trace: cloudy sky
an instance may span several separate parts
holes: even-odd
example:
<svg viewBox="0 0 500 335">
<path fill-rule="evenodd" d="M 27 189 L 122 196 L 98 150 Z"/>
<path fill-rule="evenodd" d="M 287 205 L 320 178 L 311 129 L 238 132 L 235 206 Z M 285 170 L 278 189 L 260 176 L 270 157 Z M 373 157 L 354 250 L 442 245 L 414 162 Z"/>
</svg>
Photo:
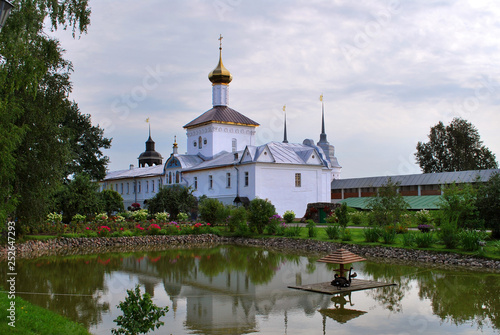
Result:
<svg viewBox="0 0 500 335">
<path fill-rule="evenodd" d="M 229 106 L 261 124 L 257 129 L 257 144 L 282 140 L 282 105 L 287 105 L 288 141 L 301 143 L 306 137 L 319 141 L 321 117 L 320 93 L 324 94 L 326 129 L 329 142 L 335 146 L 343 178 L 416 173 L 420 172 L 414 158 L 417 141 L 426 141 L 431 126 L 441 121 L 448 123 L 455 117 L 465 118 L 477 127 L 485 144 L 500 158 L 499 68 L 500 4 L 496 1 L 347 1 L 288 0 L 284 1 L 203 0 L 136 1 L 120 0 L 90 1 L 92 12 L 89 33 L 73 40 L 69 32 L 59 31 L 51 34 L 59 38 L 68 58 L 74 65 L 72 98 L 78 103 L 82 112 L 91 115 L 93 122 L 104 128 L 106 136 L 113 138 L 112 148 L 105 152 L 110 158 L 109 170 L 127 169 L 130 163 L 137 165 L 137 158 L 144 149 L 148 134 L 146 118 L 150 117 L 152 135 L 158 151 L 166 158 L 171 154 L 174 135 L 178 139 L 180 152 L 186 152 L 185 124 L 211 108 L 211 85 L 207 77 L 218 61 L 219 34 L 223 35 L 223 62 L 234 78 L 230 85 Z"/>
</svg>

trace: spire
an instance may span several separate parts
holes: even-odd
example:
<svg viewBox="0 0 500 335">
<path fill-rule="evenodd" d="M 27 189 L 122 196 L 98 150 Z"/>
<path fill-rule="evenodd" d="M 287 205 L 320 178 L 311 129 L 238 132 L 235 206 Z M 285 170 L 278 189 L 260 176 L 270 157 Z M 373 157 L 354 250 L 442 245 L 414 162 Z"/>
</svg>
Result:
<svg viewBox="0 0 500 335">
<path fill-rule="evenodd" d="M 174 136 L 173 152 L 173 154 L 178 154 L 178 145 L 176 141 L 176 136 Z"/>
<path fill-rule="evenodd" d="M 322 123 L 321 130 L 320 139 L 319 143 L 328 143 L 327 140 L 327 136 L 325 132 L 325 126 L 324 113 L 324 109 L 323 94 L 320 95 L 320 100 L 322 103 Z"/>
<path fill-rule="evenodd" d="M 286 105 L 283 106 L 284 118 L 284 136 L 283 143 L 288 143 L 287 138 L 287 134 L 286 117 Z"/>
</svg>

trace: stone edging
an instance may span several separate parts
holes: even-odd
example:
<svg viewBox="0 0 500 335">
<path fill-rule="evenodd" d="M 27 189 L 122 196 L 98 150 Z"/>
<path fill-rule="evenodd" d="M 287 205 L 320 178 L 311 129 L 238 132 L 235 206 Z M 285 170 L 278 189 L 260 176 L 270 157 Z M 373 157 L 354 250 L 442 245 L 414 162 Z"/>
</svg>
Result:
<svg viewBox="0 0 500 335">
<path fill-rule="evenodd" d="M 231 244 L 263 247 L 284 250 L 304 251 L 325 254 L 330 253 L 336 249 L 342 247 L 362 256 L 369 257 L 389 259 L 407 264 L 408 262 L 431 263 L 440 266 L 464 266 L 470 268 L 500 271 L 500 261 L 467 256 L 459 254 L 379 246 L 364 246 L 353 244 L 345 244 L 305 239 L 275 238 L 265 238 L 261 239 L 224 237 L 209 234 L 199 235 L 164 236 L 161 235 L 151 236 L 118 237 L 110 238 L 61 238 L 42 241 L 31 240 L 21 244 L 16 244 L 16 257 L 23 258 L 33 258 L 52 255 L 70 255 L 94 253 L 117 251 L 126 251 L 133 247 L 145 250 L 183 246 L 194 246 L 220 244 Z M 0 246 L 0 260 L 7 260 L 7 245 Z"/>
</svg>

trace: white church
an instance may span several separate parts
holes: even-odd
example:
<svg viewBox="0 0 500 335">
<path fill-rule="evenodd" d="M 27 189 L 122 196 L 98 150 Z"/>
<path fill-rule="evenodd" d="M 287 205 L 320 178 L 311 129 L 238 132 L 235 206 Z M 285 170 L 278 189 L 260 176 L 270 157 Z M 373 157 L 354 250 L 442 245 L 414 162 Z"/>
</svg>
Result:
<svg viewBox="0 0 500 335">
<path fill-rule="evenodd" d="M 246 116 L 229 107 L 229 84 L 233 77 L 223 64 L 219 47 L 219 61 L 217 67 L 207 76 L 212 84 L 212 103 L 213 107 L 185 125 L 187 140 L 187 153 L 179 155 L 176 139 L 170 157 L 162 164 L 163 157 L 155 150 L 155 143 L 151 137 L 151 131 L 146 144 L 146 151 L 139 156 L 139 167 L 109 172 L 101 182 L 101 189 L 112 188 L 121 194 L 126 208 L 133 203 L 139 203 L 143 208 L 146 200 L 153 197 L 161 187 L 178 184 L 191 188 L 196 198 L 203 195 L 217 199 L 226 204 L 244 204 L 257 197 L 270 200 L 280 215 L 289 210 L 293 210 L 298 218 L 305 214 L 307 203 L 324 202 L 331 202 L 331 183 L 333 179 L 339 179 L 341 168 L 334 153 L 334 147 L 328 143 L 324 125 L 324 105 L 322 109 L 322 132 L 316 145 L 312 139 L 306 139 L 301 143 L 287 143 L 286 118 L 284 124 L 284 138 L 282 142 L 272 142 L 261 145 L 256 145 L 256 130 L 259 124 Z"/>
</svg>

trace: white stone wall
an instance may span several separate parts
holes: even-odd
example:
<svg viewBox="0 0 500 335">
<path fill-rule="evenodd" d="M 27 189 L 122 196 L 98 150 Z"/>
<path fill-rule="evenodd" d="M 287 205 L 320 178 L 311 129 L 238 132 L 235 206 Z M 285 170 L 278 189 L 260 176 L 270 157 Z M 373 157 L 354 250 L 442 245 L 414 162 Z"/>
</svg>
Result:
<svg viewBox="0 0 500 335">
<path fill-rule="evenodd" d="M 255 145 L 255 127 L 238 125 L 212 123 L 207 125 L 187 130 L 187 155 L 196 155 L 199 153 L 206 157 L 213 157 L 214 155 L 223 151 L 232 152 L 233 146 L 233 139 L 236 139 L 236 151 L 242 150 L 248 145 Z M 200 136 L 202 140 L 202 145 L 200 150 L 199 143 Z"/>
<path fill-rule="evenodd" d="M 331 202 L 331 196 L 330 186 L 331 182 L 331 170 L 316 166 L 276 164 L 258 164 L 256 170 L 256 178 L 258 181 L 256 188 L 256 196 L 263 199 L 269 199 L 274 205 L 278 214 L 282 215 L 287 210 L 293 210 L 297 217 L 302 217 L 305 213 L 308 203 L 317 202 Z M 301 187 L 295 187 L 295 174 L 300 172 L 301 178 Z"/>
</svg>

